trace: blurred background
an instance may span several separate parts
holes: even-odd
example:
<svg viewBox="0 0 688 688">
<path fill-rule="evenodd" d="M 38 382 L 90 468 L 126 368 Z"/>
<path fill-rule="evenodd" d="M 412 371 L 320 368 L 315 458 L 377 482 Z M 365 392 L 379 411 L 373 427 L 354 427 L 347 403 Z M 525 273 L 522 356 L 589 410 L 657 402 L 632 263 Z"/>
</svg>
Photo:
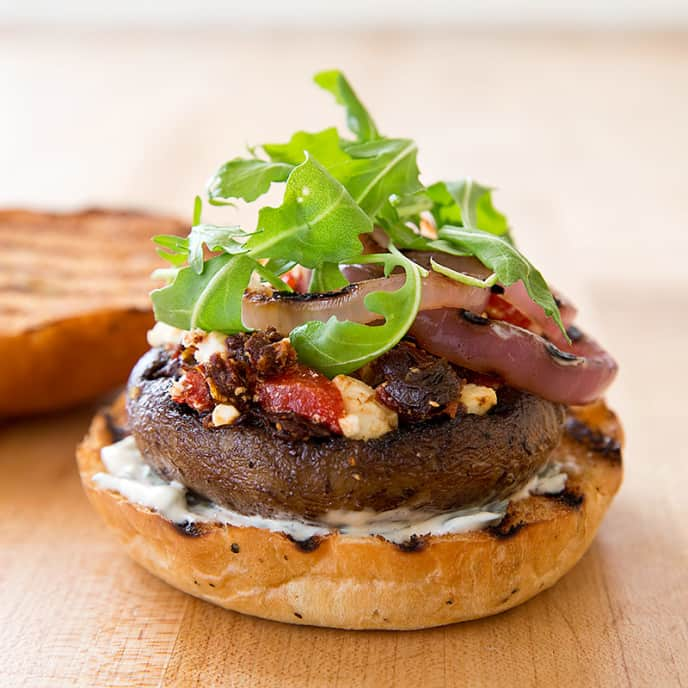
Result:
<svg viewBox="0 0 688 688">
<path fill-rule="evenodd" d="M 519 243 L 550 279 L 579 303 L 584 323 L 623 348 L 624 307 L 640 307 L 650 291 L 674 296 L 685 307 L 686 271 L 682 257 L 688 250 L 685 180 L 688 169 L 688 3 L 679 0 L 542 3 L 531 0 L 413 2 L 409 0 L 335 3 L 267 0 L 239 3 L 216 0 L 100 3 L 3 0 L 0 4 L 0 149 L 0 205 L 59 209 L 98 205 L 133 207 L 176 213 L 189 219 L 193 197 L 220 163 L 243 152 L 246 145 L 286 139 L 296 128 L 315 130 L 343 120 L 331 98 L 310 81 L 317 70 L 336 67 L 345 71 L 385 133 L 416 138 L 425 180 L 470 176 L 496 187 L 495 204 L 508 215 Z M 246 209 L 224 209 L 221 216 L 227 223 L 254 221 Z"/>
</svg>

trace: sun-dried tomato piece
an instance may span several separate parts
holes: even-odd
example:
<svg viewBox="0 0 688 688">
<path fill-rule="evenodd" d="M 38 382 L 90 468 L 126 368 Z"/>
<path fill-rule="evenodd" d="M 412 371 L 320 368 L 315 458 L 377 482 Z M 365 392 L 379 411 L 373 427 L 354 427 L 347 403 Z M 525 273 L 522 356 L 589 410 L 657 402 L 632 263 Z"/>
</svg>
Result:
<svg viewBox="0 0 688 688">
<path fill-rule="evenodd" d="M 287 372 L 260 382 L 256 391 L 259 402 L 267 412 L 280 413 L 290 412 L 303 417 L 314 423 L 326 426 L 332 433 L 341 434 L 339 420 L 345 413 L 344 404 L 341 394 L 335 385 L 324 375 L 303 366 L 296 366 Z"/>
<path fill-rule="evenodd" d="M 298 265 L 293 268 L 281 276 L 281 279 L 290 287 L 295 291 L 299 293 L 307 293 L 311 276 L 311 271 L 306 269 L 299 265 Z"/>
</svg>

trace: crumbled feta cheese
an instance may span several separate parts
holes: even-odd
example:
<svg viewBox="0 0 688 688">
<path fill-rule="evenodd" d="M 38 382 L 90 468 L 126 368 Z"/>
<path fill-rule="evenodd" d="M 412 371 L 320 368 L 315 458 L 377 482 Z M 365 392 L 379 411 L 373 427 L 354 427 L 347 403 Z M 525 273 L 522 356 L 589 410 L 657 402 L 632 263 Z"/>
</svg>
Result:
<svg viewBox="0 0 688 688">
<path fill-rule="evenodd" d="M 226 349 L 226 343 L 227 335 L 219 332 L 207 332 L 197 329 L 183 333 L 182 344 L 186 347 L 195 347 L 194 357 L 197 363 L 207 363 L 215 353 L 223 353 Z"/>
<path fill-rule="evenodd" d="M 239 418 L 241 414 L 235 406 L 228 404 L 218 404 L 213 410 L 211 418 L 212 424 L 215 426 L 232 425 Z"/>
<path fill-rule="evenodd" d="M 495 390 L 489 387 L 472 384 L 466 384 L 461 388 L 460 401 L 464 406 L 468 414 L 483 415 L 493 407 L 497 402 L 497 396 Z"/>
<path fill-rule="evenodd" d="M 153 328 L 147 332 L 147 340 L 150 347 L 160 347 L 170 345 L 175 346 L 181 341 L 184 331 L 162 322 L 157 322 Z"/>
<path fill-rule="evenodd" d="M 379 437 L 394 429 L 398 426 L 398 415 L 392 410 L 380 403 L 376 398 L 374 389 L 361 381 L 345 375 L 339 375 L 334 378 L 333 382 L 340 392 L 344 402 L 345 416 L 339 419 L 339 424 L 344 436 L 351 439 L 369 440 Z"/>
<path fill-rule="evenodd" d="M 217 353 L 221 354 L 226 351 L 226 345 L 227 335 L 219 332 L 210 332 L 196 345 L 197 349 L 193 356 L 198 363 L 207 363 L 213 355 Z"/>
<path fill-rule="evenodd" d="M 186 392 L 188 388 L 186 377 L 182 376 L 180 379 L 174 380 L 170 386 L 169 391 L 170 396 L 174 399 L 183 397 Z"/>
</svg>

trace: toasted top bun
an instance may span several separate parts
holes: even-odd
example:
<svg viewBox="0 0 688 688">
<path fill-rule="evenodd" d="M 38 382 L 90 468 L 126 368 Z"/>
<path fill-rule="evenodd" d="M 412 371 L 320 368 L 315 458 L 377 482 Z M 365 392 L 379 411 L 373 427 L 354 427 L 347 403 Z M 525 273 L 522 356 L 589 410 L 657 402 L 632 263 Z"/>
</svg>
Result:
<svg viewBox="0 0 688 688">
<path fill-rule="evenodd" d="M 500 525 L 468 533 L 421 537 L 402 547 L 378 537 L 353 537 L 334 534 L 297 543 L 280 533 L 254 528 L 210 523 L 174 524 L 148 508 L 134 504 L 120 494 L 98 488 L 92 476 L 104 470 L 99 449 L 121 437 L 121 429 L 126 423 L 123 399 L 96 417 L 77 454 L 81 478 L 89 499 L 109 527 L 119 536 L 131 557 L 150 572 L 183 591 L 229 609 L 277 621 L 350 629 L 419 629 L 488 616 L 514 607 L 549 587 L 574 566 L 587 549 L 612 498 L 620 484 L 622 431 L 614 414 L 602 403 L 572 409 L 567 420 L 567 432 L 552 458 L 566 464 L 569 475 L 565 491 L 554 497 L 534 496 L 512 503 Z"/>
<path fill-rule="evenodd" d="M 132 365 L 147 347 L 144 333 L 154 324 L 147 292 L 154 286 L 149 277 L 152 270 L 161 266 L 149 241 L 157 233 L 182 233 L 186 229 L 179 220 L 140 213 L 94 210 L 71 214 L 54 214 L 15 210 L 0 211 L 0 343 L 0 417 L 13 417 L 62 408 L 82 402 L 124 382 Z"/>
</svg>

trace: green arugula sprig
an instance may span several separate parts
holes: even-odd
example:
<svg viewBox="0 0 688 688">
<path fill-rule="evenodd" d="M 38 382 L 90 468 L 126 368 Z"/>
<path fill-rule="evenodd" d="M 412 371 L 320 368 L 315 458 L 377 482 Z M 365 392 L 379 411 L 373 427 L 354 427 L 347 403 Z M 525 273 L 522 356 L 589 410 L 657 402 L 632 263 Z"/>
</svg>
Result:
<svg viewBox="0 0 688 688">
<path fill-rule="evenodd" d="M 315 83 L 335 96 L 336 102 L 345 107 L 349 129 L 354 133 L 359 141 L 370 141 L 381 137 L 372 118 L 351 87 L 348 81 L 339 69 L 319 72 L 314 78 Z"/>
<path fill-rule="evenodd" d="M 352 372 L 375 359 L 398 343 L 410 328 L 417 315 L 422 295 L 421 279 L 427 272 L 390 245 L 388 254 L 373 254 L 358 256 L 355 263 L 382 263 L 387 277 L 395 267 L 403 267 L 406 277 L 404 284 L 397 290 L 391 292 L 379 291 L 368 294 L 363 301 L 367 309 L 386 318 L 383 325 L 371 326 L 349 321 L 340 321 L 333 316 L 326 322 L 312 321 L 298 327 L 291 332 L 290 339 L 299 356 L 299 360 L 331 377 Z"/>
<path fill-rule="evenodd" d="M 309 156 L 316 160 L 347 189 L 354 200 L 374 221 L 391 195 L 410 195 L 422 190 L 417 163 L 417 146 L 412 140 L 382 137 L 373 120 L 342 73 L 336 70 L 318 73 L 315 77 L 316 83 L 333 94 L 337 102 L 345 107 L 348 126 L 357 139 L 353 141 L 342 138 L 336 128 L 332 127 L 314 133 L 299 131 L 286 143 L 267 143 L 252 150 L 255 157 L 248 159 L 234 159 L 220 168 L 208 183 L 208 196 L 211 204 L 222 205 L 239 200 L 250 202 L 267 192 L 272 182 L 285 181 L 293 169 Z M 268 159 L 257 157 L 260 149 Z"/>
<path fill-rule="evenodd" d="M 491 196 L 492 189 L 481 185 L 468 178 L 457 182 L 438 182 L 427 188 L 427 194 L 433 203 L 431 210 L 438 227 L 442 227 L 446 225 L 463 226 L 472 229 L 481 230 L 504 238 L 511 243 L 508 224 L 505 216 L 494 208 Z"/>
<path fill-rule="evenodd" d="M 394 346 L 408 330 L 417 313 L 424 270 L 398 251 L 410 249 L 435 252 L 431 268 L 450 279 L 484 289 L 498 282 L 507 286 L 521 279 L 532 299 L 564 330 L 557 305 L 541 273 L 514 247 L 506 217 L 494 207 L 490 188 L 467 179 L 424 186 L 419 179 L 416 144 L 410 139 L 384 137 L 344 75 L 335 69 L 317 74 L 314 81 L 335 97 L 336 102 L 343 106 L 353 139 L 342 136 L 334 126 L 317 132 L 298 131 L 285 143 L 267 143 L 250 150 L 250 158 L 234 158 L 220 167 L 207 185 L 208 201 L 214 205 L 232 204 L 237 200 L 252 202 L 264 195 L 274 183 L 285 183 L 283 201 L 278 207 L 261 207 L 255 231 L 247 232 L 238 227 L 224 227 L 201 222 L 201 200 L 196 198 L 192 231 L 187 238 L 166 235 L 155 238 L 159 253 L 174 266 L 165 272 L 170 282 L 151 294 L 157 319 L 183 329 L 199 328 L 230 333 L 245 330 L 241 317 L 241 296 L 255 273 L 281 291 L 290 289 L 279 277 L 298 264 L 311 270 L 311 292 L 335 291 L 348 284 L 339 267 L 351 262 L 384 264 L 386 274 L 399 267 L 405 271 L 406 283 L 395 292 L 380 291 L 367 295 L 365 305 L 384 319 L 384 325 L 371 326 L 335 320 L 305 323 L 290 334 L 302 361 L 331 375 L 352 371 Z M 452 269 L 442 263 L 441 253 L 475 257 L 493 272 L 483 280 Z M 384 228 L 391 242 L 389 254 L 363 256 L 360 235 L 371 232 L 375 225 Z M 417 228 L 428 212 L 439 230 L 435 240 L 421 235 Z M 204 261 L 205 248 L 215 255 Z"/>
<path fill-rule="evenodd" d="M 279 264 L 287 255 L 289 261 L 317 270 L 327 263 L 340 264 L 362 253 L 360 234 L 372 231 L 372 224 L 369 218 L 351 198 L 345 188 L 315 161 L 309 158 L 293 169 L 287 181 L 283 203 L 277 208 L 267 207 L 260 210 L 257 230 L 249 235 L 242 233 L 243 243 L 235 241 L 241 231 L 234 227 L 223 228 L 210 225 L 195 225 L 187 241 L 176 245 L 166 235 L 155 239 L 171 252 L 176 265 L 179 254 L 189 261 L 189 265 L 178 270 L 171 283 L 151 293 L 156 319 L 183 329 L 197 328 L 231 333 L 245 330 L 240 314 L 242 296 L 254 272 L 281 289 L 290 290 L 270 263 L 263 265 L 261 259 L 278 260 L 278 270 L 286 266 Z M 212 251 L 222 251 L 222 254 L 202 263 L 203 243 Z"/>
<path fill-rule="evenodd" d="M 552 318 L 567 337 L 566 331 L 562 321 L 559 309 L 549 288 L 541 273 L 504 237 L 500 237 L 474 228 L 446 226 L 439 230 L 440 239 L 446 240 L 453 246 L 468 251 L 494 272 L 480 284 L 468 281 L 469 276 L 458 273 L 449 276 L 446 269 L 438 271 L 459 281 L 476 286 L 490 287 L 498 281 L 505 286 L 522 281 L 530 297 L 543 308 L 547 316 Z"/>
</svg>

